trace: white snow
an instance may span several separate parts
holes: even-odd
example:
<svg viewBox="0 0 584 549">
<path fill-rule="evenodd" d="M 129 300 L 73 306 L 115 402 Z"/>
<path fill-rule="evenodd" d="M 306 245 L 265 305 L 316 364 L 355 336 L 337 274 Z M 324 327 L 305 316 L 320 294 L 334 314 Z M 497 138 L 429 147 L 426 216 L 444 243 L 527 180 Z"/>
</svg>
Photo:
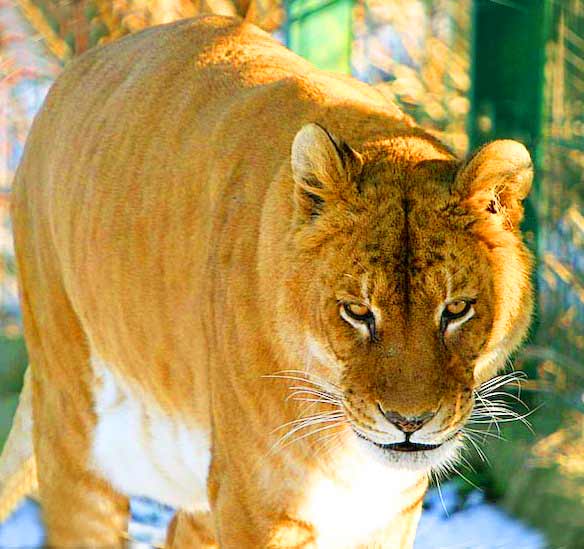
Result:
<svg viewBox="0 0 584 549">
<path fill-rule="evenodd" d="M 431 490 L 426 498 L 425 507 L 419 527 L 414 549 L 542 549 L 546 548 L 545 539 L 541 534 L 509 516 L 496 506 L 485 502 L 480 492 L 476 491 L 470 494 L 462 506 L 456 487 L 452 482 L 441 487 L 442 499 L 436 490 Z M 173 514 L 172 509 L 150 501 L 136 498 L 132 500 L 132 522 L 130 526 L 130 534 L 137 541 L 131 546 L 135 549 L 144 549 L 150 546 L 148 542 L 161 543 L 164 539 L 165 529 Z M 13 548 L 24 547 L 34 549 L 42 547 L 43 535 L 38 506 L 30 501 L 26 501 L 4 524 L 0 524 L 0 548 L 9 547 Z"/>
<path fill-rule="evenodd" d="M 511 517 L 495 505 L 485 502 L 481 492 L 477 491 L 472 492 L 461 508 L 456 487 L 452 482 L 441 487 L 442 499 L 436 489 L 430 491 L 426 498 L 424 511 L 418 529 L 414 549 L 544 549 L 546 545 L 543 535 Z"/>
</svg>

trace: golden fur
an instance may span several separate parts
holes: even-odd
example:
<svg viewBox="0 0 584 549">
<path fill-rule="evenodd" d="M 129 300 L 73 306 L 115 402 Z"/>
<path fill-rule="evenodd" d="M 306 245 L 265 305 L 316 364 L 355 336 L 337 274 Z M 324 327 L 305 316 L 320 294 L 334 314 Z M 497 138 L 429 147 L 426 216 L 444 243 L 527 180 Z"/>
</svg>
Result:
<svg viewBox="0 0 584 549">
<path fill-rule="evenodd" d="M 32 364 L 34 439 L 42 505 L 50 543 L 58 547 L 120 544 L 127 520 L 128 496 L 116 490 L 92 463 L 91 444 L 98 416 L 93 403 L 98 385 L 89 356 L 98 356 L 130 387 L 144 395 L 169 418 L 210 432 L 212 447 L 208 494 L 212 514 L 180 512 L 169 531 L 170 546 L 240 548 L 270 547 L 411 547 L 429 470 L 455 457 L 460 428 L 473 408 L 473 389 L 494 375 L 526 333 L 531 309 L 530 260 L 517 228 L 531 180 L 531 162 L 524 146 L 506 140 L 487 145 L 464 164 L 371 88 L 352 79 L 320 72 L 252 25 L 214 15 L 154 28 L 92 51 L 73 62 L 55 84 L 33 126 L 15 183 L 13 217 L 26 337 Z M 382 450 L 353 432 L 381 444 L 394 443 L 397 431 L 380 411 L 412 418 L 434 414 L 435 432 L 423 443 L 444 442 L 440 449 L 409 454 Z M 463 298 L 473 300 L 473 317 L 461 327 L 444 327 L 441 314 L 444 303 Z M 368 307 L 375 316 L 373 332 L 347 316 L 346 303 Z M 328 420 L 334 443 L 328 447 L 314 429 Z M 321 424 L 287 423 L 310 414 L 320 413 Z M 342 529 L 345 542 L 335 542 L 335 529 Z"/>
</svg>

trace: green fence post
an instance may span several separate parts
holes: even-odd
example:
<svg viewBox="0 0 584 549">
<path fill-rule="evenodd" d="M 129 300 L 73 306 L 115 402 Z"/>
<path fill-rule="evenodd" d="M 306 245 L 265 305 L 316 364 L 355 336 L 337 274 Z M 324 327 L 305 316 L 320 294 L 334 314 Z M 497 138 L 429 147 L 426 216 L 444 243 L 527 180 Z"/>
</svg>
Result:
<svg viewBox="0 0 584 549">
<path fill-rule="evenodd" d="M 286 41 L 289 48 L 311 62 L 320 69 L 342 73 L 349 74 L 351 69 L 352 19 L 354 0 L 289 0 L 286 4 L 287 17 L 286 30 Z"/>
<path fill-rule="evenodd" d="M 545 50 L 547 31 L 546 0 L 475 0 L 473 6 L 472 82 L 471 87 L 471 114 L 469 118 L 469 130 L 471 150 L 490 140 L 501 138 L 512 138 L 523 142 L 530 150 L 536 170 L 534 187 L 525 206 L 526 213 L 523 227 L 528 245 L 537 257 L 538 241 L 538 223 L 536 206 L 538 202 L 541 160 Z"/>
</svg>

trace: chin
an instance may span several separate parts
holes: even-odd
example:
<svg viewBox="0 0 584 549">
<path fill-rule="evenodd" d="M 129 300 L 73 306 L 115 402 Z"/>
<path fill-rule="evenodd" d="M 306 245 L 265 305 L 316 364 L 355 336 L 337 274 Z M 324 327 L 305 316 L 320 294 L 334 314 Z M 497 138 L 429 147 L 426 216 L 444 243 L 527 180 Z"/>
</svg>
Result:
<svg viewBox="0 0 584 549">
<path fill-rule="evenodd" d="M 463 445 L 461 434 L 456 434 L 439 445 L 426 445 L 406 443 L 384 445 L 373 442 L 360 434 L 354 433 L 360 453 L 378 462 L 392 468 L 405 471 L 429 473 L 433 471 L 438 472 L 443 470 L 456 461 Z"/>
</svg>

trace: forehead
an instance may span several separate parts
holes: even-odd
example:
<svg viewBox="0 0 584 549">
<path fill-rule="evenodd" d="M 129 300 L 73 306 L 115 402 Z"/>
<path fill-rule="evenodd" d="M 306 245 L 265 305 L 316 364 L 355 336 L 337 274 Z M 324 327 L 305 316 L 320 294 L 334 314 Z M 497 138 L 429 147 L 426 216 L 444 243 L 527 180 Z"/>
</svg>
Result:
<svg viewBox="0 0 584 549">
<path fill-rule="evenodd" d="M 468 221 L 452 196 L 450 190 L 457 166 L 453 161 L 436 160 L 419 162 L 413 165 L 383 159 L 365 164 L 358 184 L 360 189 L 359 206 L 359 223 L 363 230 L 361 238 L 365 250 L 373 261 L 399 261 L 410 258 L 410 252 L 415 256 L 427 256 L 426 261 L 432 261 L 433 256 L 439 259 L 439 249 L 446 244 L 447 236 L 460 231 Z"/>
<path fill-rule="evenodd" d="M 471 218 L 451 196 L 450 191 L 456 168 L 452 162 L 425 162 L 406 172 L 397 170 L 385 161 L 365 168 L 360 183 L 362 202 L 358 212 L 350 250 L 346 256 L 351 258 L 351 276 L 359 276 L 362 287 L 364 274 L 370 292 L 400 295 L 413 292 L 420 294 L 453 293 L 475 285 L 483 269 L 484 258 L 478 241 L 468 229 Z"/>
<path fill-rule="evenodd" d="M 368 225 L 356 233 L 351 248 L 351 269 L 354 273 L 367 274 L 368 286 L 375 287 L 379 290 L 390 289 L 405 291 L 406 287 L 431 290 L 433 284 L 446 287 L 451 291 L 455 291 L 472 279 L 477 277 L 482 270 L 484 258 L 479 244 L 472 234 L 452 226 L 438 215 L 433 216 L 431 211 L 421 212 L 418 217 L 410 211 L 404 215 L 404 211 L 382 218 L 371 216 L 367 221 Z M 418 224 L 416 218 L 423 222 Z"/>
</svg>

